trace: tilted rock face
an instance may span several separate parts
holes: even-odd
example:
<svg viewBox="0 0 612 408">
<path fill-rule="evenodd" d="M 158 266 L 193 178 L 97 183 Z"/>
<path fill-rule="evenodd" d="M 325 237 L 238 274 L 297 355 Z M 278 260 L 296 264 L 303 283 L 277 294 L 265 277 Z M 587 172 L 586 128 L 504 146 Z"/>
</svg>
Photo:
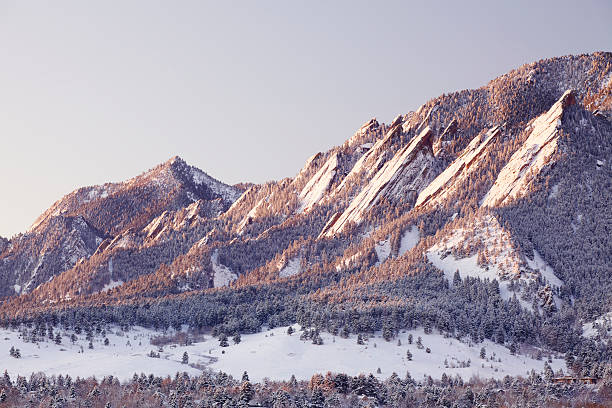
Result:
<svg viewBox="0 0 612 408">
<path fill-rule="evenodd" d="M 368 184 L 352 201 L 346 210 L 332 224 L 328 224 L 320 236 L 331 236 L 342 231 L 350 222 L 360 224 L 363 214 L 383 197 L 401 199 L 406 197 L 409 192 L 419 192 L 433 177 L 429 171 L 434 160 L 431 148 L 431 131 L 427 126 L 421 133 L 402 149 L 397 152 L 394 157 L 387 162 Z"/>
<path fill-rule="evenodd" d="M 532 130 L 527 139 L 501 171 L 492 187 L 484 199 L 482 205 L 487 207 L 506 204 L 512 200 L 523 195 L 534 176 L 542 170 L 550 161 L 556 151 L 557 147 L 564 109 L 575 103 L 575 97 L 572 91 L 568 90 L 561 97 L 547 112 L 536 119 L 531 126 Z"/>
<path fill-rule="evenodd" d="M 475 162 L 481 159 L 481 156 L 487 147 L 494 138 L 498 136 L 501 131 L 500 126 L 494 126 L 485 135 L 480 134 L 475 137 L 458 157 L 418 195 L 415 206 L 438 203 L 442 201 L 455 190 L 456 186 L 470 175 L 471 171 L 476 167 Z"/>
<path fill-rule="evenodd" d="M 339 163 L 339 153 L 334 153 L 308 182 L 299 194 L 300 204 L 299 212 L 308 211 L 323 198 L 329 189 L 336 174 Z"/>
</svg>

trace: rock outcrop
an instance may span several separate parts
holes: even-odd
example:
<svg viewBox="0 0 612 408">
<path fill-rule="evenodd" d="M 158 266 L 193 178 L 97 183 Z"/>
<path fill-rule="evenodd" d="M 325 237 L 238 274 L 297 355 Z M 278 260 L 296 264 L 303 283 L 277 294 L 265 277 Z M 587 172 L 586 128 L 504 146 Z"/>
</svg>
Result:
<svg viewBox="0 0 612 408">
<path fill-rule="evenodd" d="M 352 201 L 348 207 L 337 219 L 332 225 L 327 226 L 323 236 L 331 236 L 342 231 L 350 223 L 360 224 L 363 214 L 383 197 L 390 198 L 404 198 L 410 192 L 418 192 L 427 185 L 433 177 L 429 171 L 434 160 L 431 148 L 431 130 L 427 127 L 407 145 L 396 153 L 374 176 L 367 185 Z"/>
<path fill-rule="evenodd" d="M 495 182 L 483 200 L 482 205 L 487 207 L 506 204 L 512 200 L 523 195 L 536 174 L 540 172 L 550 161 L 557 149 L 560 129 L 565 108 L 575 103 L 575 97 L 572 90 L 567 90 L 549 110 L 535 119 L 531 126 L 531 132 L 527 139 L 519 149 L 514 153 L 509 161 L 500 172 Z"/>
<path fill-rule="evenodd" d="M 481 159 L 482 154 L 490 143 L 501 131 L 500 126 L 495 126 L 489 130 L 486 134 L 480 134 L 476 136 L 456 159 L 418 195 L 415 206 L 437 203 L 445 199 L 448 195 L 454 191 L 454 187 L 467 178 L 473 169 L 475 168 L 474 163 Z"/>
</svg>

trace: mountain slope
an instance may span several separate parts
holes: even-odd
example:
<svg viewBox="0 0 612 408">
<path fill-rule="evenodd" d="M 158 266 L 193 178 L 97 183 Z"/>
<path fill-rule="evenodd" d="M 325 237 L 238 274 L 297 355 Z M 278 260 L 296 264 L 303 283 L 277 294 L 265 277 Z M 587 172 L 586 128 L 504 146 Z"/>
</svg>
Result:
<svg viewBox="0 0 612 408">
<path fill-rule="evenodd" d="M 543 60 L 525 65 L 474 90 L 459 91 L 432 99 L 415 111 L 399 115 L 388 125 L 371 118 L 343 144 L 312 156 L 295 177 L 253 186 L 243 192 L 194 175 L 188 166 L 176 159 L 128 182 L 80 190 L 55 204 L 28 233 L 46 240 L 43 231 L 54 217 L 84 217 L 101 241 L 97 248 L 88 247 L 84 259 L 1 305 L 0 318 L 17 319 L 59 313 L 72 323 L 84 316 L 120 323 L 125 320 L 155 327 L 186 324 L 199 328 L 214 327 L 217 333 L 253 332 L 261 328 L 298 323 L 335 332 L 359 333 L 379 330 L 391 337 L 403 329 L 434 327 L 453 336 L 469 335 L 476 342 L 489 339 L 509 347 L 524 343 L 573 353 L 588 366 L 581 324 L 610 311 L 612 300 L 611 218 L 612 110 L 610 77 L 612 53 L 600 53 Z M 612 355 L 607 345 L 599 345 L 602 355 Z"/>
<path fill-rule="evenodd" d="M 81 188 L 67 195 L 55 203 L 37 219 L 27 233 L 18 235 L 6 244 L 0 254 L 0 275 L 4 284 L 0 286 L 0 296 L 26 293 L 78 264 L 83 268 L 95 261 L 89 259 L 95 253 L 118 251 L 134 255 L 138 252 L 142 252 L 139 263 L 144 266 L 142 271 L 131 273 L 124 271 L 122 279 L 129 279 L 142 273 L 152 272 L 163 262 L 171 262 L 176 254 L 160 258 L 159 252 L 152 249 L 157 244 L 174 240 L 167 235 L 192 225 L 197 216 L 202 219 L 216 216 L 226 210 L 241 194 L 240 190 L 217 181 L 195 167 L 190 166 L 177 156 L 141 175 L 124 182 Z M 109 268 L 109 256 L 102 265 L 98 262 L 94 268 Z M 157 252 L 157 261 L 142 262 L 142 258 L 150 258 L 154 256 L 153 252 Z M 111 273 L 109 278 L 99 282 L 104 284 L 114 280 Z M 173 214 L 174 219 L 168 220 L 169 214 Z M 73 296 L 71 292 L 62 296 Z M 97 290 L 97 283 L 91 290 Z"/>
</svg>

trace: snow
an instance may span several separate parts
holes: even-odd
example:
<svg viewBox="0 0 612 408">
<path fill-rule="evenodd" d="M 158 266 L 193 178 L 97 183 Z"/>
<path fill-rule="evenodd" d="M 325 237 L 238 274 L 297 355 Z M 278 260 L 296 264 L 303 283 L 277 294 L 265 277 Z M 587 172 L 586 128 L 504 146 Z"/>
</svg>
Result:
<svg viewBox="0 0 612 408">
<path fill-rule="evenodd" d="M 573 101 L 572 92 L 568 90 L 561 97 L 547 112 L 541 115 L 533 122 L 531 133 L 521 147 L 514 153 L 509 161 L 501 170 L 495 182 L 483 200 L 481 205 L 490 207 L 499 203 L 504 204 L 515 198 L 524 195 L 534 175 L 540 172 L 549 162 L 557 149 L 560 121 L 565 107 Z"/>
<path fill-rule="evenodd" d="M 12 346 L 21 350 L 22 359 L 3 358 L 3 367 L 14 380 L 18 374 L 27 377 L 34 372 L 43 372 L 49 375 L 70 374 L 73 378 L 95 376 L 99 379 L 105 376 L 112 375 L 123 381 L 129 380 L 136 373 L 153 374 L 157 376 L 173 376 L 177 371 L 197 375 L 201 371 L 194 366 L 200 365 L 216 371 L 223 371 L 238 379 L 247 370 L 251 381 L 260 382 L 265 378 L 276 380 L 288 380 L 292 374 L 299 380 L 308 380 L 316 373 L 338 372 L 354 375 L 371 373 L 380 378 L 388 378 L 394 371 L 402 376 L 408 371 L 418 381 L 426 374 L 439 379 L 444 372 L 451 376 L 459 375 L 466 379 L 476 375 L 482 378 L 502 378 L 506 375 L 526 375 L 531 370 L 542 371 L 546 360 L 537 360 L 527 355 L 511 355 L 507 348 L 486 340 L 482 343 L 476 344 L 445 337 L 439 333 L 425 334 L 422 328 L 401 333 L 388 343 L 378 333 L 367 340 L 364 345 L 358 345 L 354 334 L 346 339 L 322 332 L 323 346 L 300 340 L 299 326 L 294 325 L 295 333 L 289 337 L 286 326 L 251 334 L 241 335 L 242 342 L 221 348 L 217 339 L 206 336 L 188 346 L 166 345 L 158 358 L 147 357 L 150 350 L 157 351 L 149 342 L 152 337 L 162 333 L 139 327 L 124 333 L 113 327 L 107 334 L 110 345 L 105 347 L 99 335 L 94 338 L 94 349 L 89 349 L 83 332 L 73 346 L 69 339 L 70 333 L 62 331 L 62 345 L 57 345 L 47 339 L 37 344 L 24 342 L 17 331 L 0 330 L 0 346 L 7 350 Z M 408 343 L 408 334 L 413 336 L 414 342 L 421 336 L 424 347 L 431 348 L 431 354 Z M 563 359 L 553 358 L 552 370 L 566 369 Z M 190 366 L 180 363 L 184 351 L 188 353 Z M 479 359 L 480 347 L 485 347 L 487 360 Z M 413 354 L 412 361 L 406 361 L 406 349 Z M 460 362 L 471 362 L 470 367 L 461 367 Z M 379 367 L 382 373 L 375 374 Z M 401 345 L 396 345 L 399 338 Z"/>
<path fill-rule="evenodd" d="M 377 255 L 378 260 L 377 264 L 380 264 L 384 262 L 389 256 L 391 252 L 391 246 L 389 240 L 385 240 L 385 241 L 378 242 L 375 246 L 375 250 Z"/>
<path fill-rule="evenodd" d="M 20 332 L 0 329 L 0 348 L 6 352 L 6 357 L 2 357 L 1 369 L 6 369 L 13 380 L 19 375 L 29 377 L 30 373 L 43 372 L 48 375 L 70 374 L 74 379 L 77 375 L 83 378 L 94 376 L 99 379 L 108 375 L 112 375 L 123 381 L 129 380 L 136 373 L 151 373 L 157 376 L 175 375 L 173 373 L 185 371 L 196 376 L 201 371 L 180 363 L 184 349 L 191 355 L 191 350 L 186 347 L 168 348 L 162 353 L 161 358 L 151 358 L 146 355 L 152 350 L 158 349 L 150 344 L 150 337 L 160 333 L 137 327 L 127 333 L 123 333 L 118 328 L 107 334 L 110 345 L 105 347 L 99 335 L 93 340 L 94 349 L 88 349 L 88 342 L 85 338 L 85 333 L 76 336 L 80 339 L 74 344 L 70 344 L 70 333 L 62 332 L 62 344 L 58 345 L 47 339 L 36 344 L 23 341 L 19 336 Z M 22 358 L 17 359 L 8 357 L 8 350 L 11 346 L 20 349 Z M 84 353 L 79 353 L 82 347 Z"/>
<path fill-rule="evenodd" d="M 116 281 L 112 280 L 102 288 L 101 292 L 109 291 L 110 290 L 116 287 L 120 286 L 124 283 L 122 280 L 118 280 Z"/>
<path fill-rule="evenodd" d="M 612 311 L 603 315 L 591 322 L 583 324 L 583 336 L 589 338 L 595 337 L 600 333 L 595 326 L 597 325 L 602 327 L 608 335 L 608 337 L 612 337 Z"/>
<path fill-rule="evenodd" d="M 457 258 L 453 255 L 442 256 L 439 252 L 430 250 L 426 254 L 429 261 L 435 266 L 442 271 L 449 282 L 452 283 L 455 272 L 458 270 L 462 279 L 468 276 L 482 279 L 499 280 L 499 276 L 495 268 L 489 268 L 488 270 L 478 265 L 477 260 L 477 255 L 463 258 Z"/>
<path fill-rule="evenodd" d="M 563 285 L 563 281 L 556 276 L 551 266 L 546 263 L 535 249 L 533 252 L 534 258 L 533 260 L 526 259 L 527 263 L 531 269 L 538 271 L 546 280 L 551 286 L 561 287 Z"/>
<path fill-rule="evenodd" d="M 409 229 L 405 231 L 401 238 L 399 251 L 397 256 L 401 256 L 411 249 L 417 245 L 420 239 L 418 227 L 413 225 Z"/>
<path fill-rule="evenodd" d="M 260 208 L 265 200 L 265 198 L 261 198 L 256 204 L 246 215 L 237 226 L 237 230 L 240 235 L 244 232 L 244 229 L 249 221 L 251 219 L 255 218 L 257 214 L 258 209 Z"/>
<path fill-rule="evenodd" d="M 557 198 L 559 193 L 560 182 L 551 187 L 550 192 L 548 198 L 549 199 Z"/>
<path fill-rule="evenodd" d="M 218 258 L 218 250 L 215 250 L 211 257 L 211 261 L 214 273 L 213 282 L 214 288 L 219 287 L 228 286 L 233 280 L 237 279 L 237 275 L 231 271 L 231 269 L 219 263 Z"/>
<path fill-rule="evenodd" d="M 191 176 L 194 183 L 198 185 L 204 184 L 208 186 L 215 193 L 219 195 L 225 199 L 231 202 L 235 202 L 242 194 L 242 192 L 235 188 L 225 184 L 215 179 L 199 169 L 190 166 Z"/>
<path fill-rule="evenodd" d="M 13 285 L 13 286 L 15 293 L 19 294 L 21 291 L 21 286 L 17 284 Z"/>
<path fill-rule="evenodd" d="M 86 203 L 93 200 L 98 199 L 103 199 L 108 197 L 109 193 L 108 189 L 104 186 L 95 186 L 89 191 L 87 197 L 84 201 Z"/>
<path fill-rule="evenodd" d="M 467 276 L 482 279 L 497 280 L 499 283 L 500 295 L 503 300 L 511 300 L 515 293 L 522 307 L 528 310 L 532 310 L 532 305 L 520 298 L 520 294 L 510 290 L 509 286 L 506 282 L 500 281 L 500 272 L 498 268 L 494 266 L 489 266 L 488 269 L 479 265 L 477 261 L 477 255 L 463 258 L 457 258 L 453 255 L 442 257 L 440 253 L 429 250 L 426 254 L 429 261 L 439 269 L 443 271 L 445 278 L 452 284 L 455 272 L 459 270 L 459 274 L 462 280 Z"/>
<path fill-rule="evenodd" d="M 297 257 L 290 260 L 279 269 L 279 277 L 288 277 L 293 276 L 300 273 L 301 263 L 301 257 Z"/>
<path fill-rule="evenodd" d="M 265 378 L 287 380 L 294 374 L 298 380 L 309 380 L 314 373 L 340 372 L 352 375 L 367 374 L 371 373 L 380 378 L 388 378 L 394 371 L 402 376 L 408 371 L 418 380 L 427 374 L 439 379 L 445 371 L 449 375 L 460 375 L 466 379 L 478 374 L 481 378 L 502 378 L 506 375 L 525 375 L 532 369 L 540 372 L 544 366 L 544 360 L 539 361 L 524 355 L 511 355 L 507 348 L 489 341 L 478 344 L 470 345 L 453 338 L 446 338 L 440 334 L 425 334 L 422 329 L 412 330 L 398 335 L 402 345 L 397 347 L 397 338 L 387 342 L 378 334 L 370 339 L 363 345 L 358 345 L 354 335 L 346 339 L 322 332 L 323 345 L 314 345 L 309 341 L 300 340 L 298 326 L 294 325 L 295 333 L 290 336 L 286 334 L 287 327 L 283 327 L 250 335 L 243 335 L 241 343 L 220 349 L 215 343 L 210 355 L 219 359 L 211 364 L 209 368 L 226 372 L 238 379 L 246 369 L 251 380 L 259 382 Z M 408 334 L 412 334 L 415 342 L 419 336 L 423 339 L 423 346 L 431 348 L 431 354 L 408 343 Z M 480 347 L 485 347 L 488 356 L 495 352 L 496 362 L 479 359 Z M 551 365 L 555 371 L 565 367 L 564 360 L 554 359 Z M 459 368 L 459 362 L 471 360 L 470 367 Z M 409 348 L 413 356 L 412 361 L 406 361 L 406 352 Z M 445 358 L 448 362 L 449 368 L 445 368 L 444 363 Z M 375 374 L 379 367 L 382 374 Z M 497 358 L 501 358 L 502 362 L 497 362 Z"/>
<path fill-rule="evenodd" d="M 556 278 L 551 268 L 542 259 L 538 254 L 534 253 L 534 260 L 526 264 L 522 256 L 514 248 L 512 237 L 499 223 L 493 215 L 485 214 L 476 217 L 468 229 L 458 228 L 452 231 L 447 238 L 441 240 L 427 250 L 426 255 L 431 263 L 443 272 L 451 284 L 455 273 L 458 269 L 462 279 L 467 276 L 491 280 L 496 279 L 499 283 L 501 297 L 506 300 L 510 299 L 516 294 L 519 301 L 525 309 L 532 310 L 532 304 L 521 297 L 521 291 L 514 292 L 509 289 L 510 280 L 527 284 L 535 280 L 539 273 L 552 285 L 562 285 L 562 281 Z M 478 254 L 464 257 L 458 257 L 451 253 L 463 246 L 479 246 L 480 244 L 485 248 L 483 264 L 478 264 Z"/>
<path fill-rule="evenodd" d="M 309 210 L 322 199 L 332 183 L 338 167 L 338 157 L 337 153 L 334 153 L 306 184 L 299 195 L 299 197 L 301 204 L 297 212 L 306 212 Z"/>
</svg>

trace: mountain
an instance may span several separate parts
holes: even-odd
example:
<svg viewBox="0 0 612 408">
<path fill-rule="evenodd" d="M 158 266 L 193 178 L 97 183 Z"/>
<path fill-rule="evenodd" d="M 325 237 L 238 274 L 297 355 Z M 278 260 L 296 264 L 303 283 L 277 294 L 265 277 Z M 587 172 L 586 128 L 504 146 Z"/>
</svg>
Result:
<svg viewBox="0 0 612 408">
<path fill-rule="evenodd" d="M 582 368 L 592 370 L 596 361 L 612 359 L 611 341 L 593 346 L 582 334 L 582 325 L 610 312 L 612 303 L 612 54 L 603 52 L 543 60 L 522 66 L 478 88 L 442 95 L 384 125 L 372 117 L 341 145 L 312 156 L 295 177 L 262 184 L 241 184 L 241 188 L 228 186 L 175 158 L 126 182 L 83 188 L 67 195 L 39 217 L 28 232 L 9 241 L 0 241 L 1 294 L 8 296 L 0 308 L 0 319 L 16 322 L 37 318 L 61 318 L 69 325 L 83 324 L 83 319 L 158 327 L 213 327 L 216 333 L 232 334 L 297 323 L 335 333 L 365 333 L 379 330 L 391 337 L 404 329 L 432 326 L 447 334 L 513 346 L 526 344 L 575 355 Z M 591 359 L 586 350 L 599 350 L 600 359 Z"/>
<path fill-rule="evenodd" d="M 90 262 L 92 255 L 110 251 L 114 248 L 127 249 L 131 244 L 143 246 L 136 249 L 144 256 L 151 257 L 153 241 L 159 242 L 173 232 L 186 228 L 204 218 L 214 218 L 228 209 L 241 193 L 239 189 L 221 183 L 176 156 L 168 161 L 136 177 L 123 182 L 81 188 L 67 195 L 55 203 L 37 219 L 26 233 L 17 236 L 1 246 L 0 274 L 1 278 L 0 294 L 4 296 L 27 293 L 75 266 Z M 173 217 L 167 229 L 158 228 L 162 220 L 166 220 Z M 155 269 L 160 264 L 149 260 L 147 272 Z M 135 232 L 142 232 L 142 238 Z"/>
</svg>

